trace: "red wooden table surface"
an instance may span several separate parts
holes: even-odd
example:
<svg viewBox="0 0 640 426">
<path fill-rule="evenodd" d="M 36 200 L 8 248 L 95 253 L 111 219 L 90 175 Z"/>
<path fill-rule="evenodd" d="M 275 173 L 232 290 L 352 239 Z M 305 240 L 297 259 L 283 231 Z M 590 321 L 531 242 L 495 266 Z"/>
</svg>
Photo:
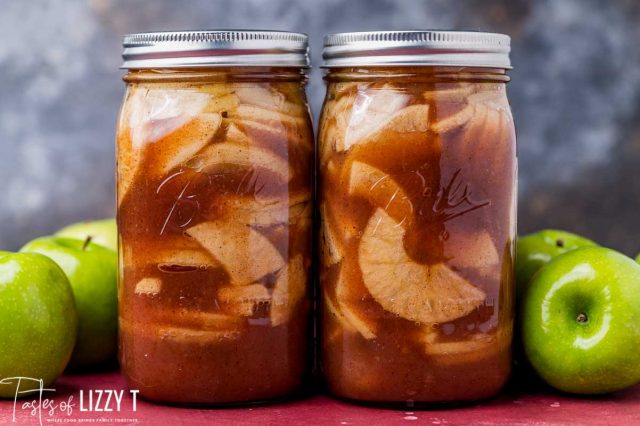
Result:
<svg viewBox="0 0 640 426">
<path fill-rule="evenodd" d="M 445 410 L 418 410 L 414 409 L 392 410 L 362 407 L 348 404 L 320 395 L 297 401 L 274 405 L 247 408 L 199 409 L 172 407 L 153 404 L 136 399 L 136 411 L 133 411 L 133 398 L 128 392 L 122 376 L 116 372 L 98 374 L 64 376 L 54 385 L 56 392 L 44 392 L 41 405 L 37 405 L 38 397 L 31 397 L 20 400 L 14 405 L 13 401 L 0 401 L 0 424 L 12 424 L 20 425 L 65 423 L 78 424 L 96 424 L 195 425 L 205 424 L 222 425 L 295 425 L 302 424 L 325 425 L 383 425 L 387 426 L 419 424 L 434 425 L 578 425 L 586 424 L 603 425 L 640 425 L 640 386 L 607 397 L 591 398 L 576 398 L 541 390 L 533 393 L 523 393 L 512 390 L 492 400 L 470 407 Z M 118 413 L 114 397 L 107 402 L 108 394 L 105 390 L 125 391 Z M 90 390 L 94 390 L 92 394 L 94 406 L 101 409 L 110 408 L 115 411 L 81 411 L 81 407 L 88 410 Z M 96 404 L 97 390 L 103 391 L 100 402 Z M 71 411 L 65 411 L 64 403 L 71 401 Z M 81 391 L 83 403 L 80 407 Z"/>
</svg>

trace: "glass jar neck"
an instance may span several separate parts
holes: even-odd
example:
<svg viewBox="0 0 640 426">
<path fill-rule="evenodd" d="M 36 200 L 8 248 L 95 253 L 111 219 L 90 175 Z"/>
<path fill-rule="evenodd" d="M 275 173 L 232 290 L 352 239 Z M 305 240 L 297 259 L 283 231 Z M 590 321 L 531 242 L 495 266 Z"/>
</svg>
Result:
<svg viewBox="0 0 640 426">
<path fill-rule="evenodd" d="M 286 82 L 296 82 L 307 83 L 307 69 L 299 67 L 255 67 L 230 67 L 186 68 L 140 69 L 131 69 L 123 76 L 123 80 L 130 83 L 157 82 L 176 83 L 180 82 L 195 83 L 238 82 L 271 82 L 275 81 Z"/>
<path fill-rule="evenodd" d="M 409 67 L 400 66 L 396 67 L 356 67 L 334 68 L 329 69 L 323 78 L 328 82 L 369 81 L 373 82 L 378 81 L 391 80 L 396 83 L 428 83 L 454 81 L 471 81 L 508 82 L 510 79 L 505 69 L 493 68 L 454 67 L 438 66 L 413 66 Z"/>
</svg>

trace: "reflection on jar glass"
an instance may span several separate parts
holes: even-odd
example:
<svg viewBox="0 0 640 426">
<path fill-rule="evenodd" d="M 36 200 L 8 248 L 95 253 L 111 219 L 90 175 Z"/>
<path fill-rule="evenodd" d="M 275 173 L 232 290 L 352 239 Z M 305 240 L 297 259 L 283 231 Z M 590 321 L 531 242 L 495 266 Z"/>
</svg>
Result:
<svg viewBox="0 0 640 426">
<path fill-rule="evenodd" d="M 311 303 L 310 298 L 313 138 L 305 92 L 308 38 L 300 33 L 214 32 L 133 35 L 125 38 L 126 93 L 117 130 L 117 179 L 120 268 L 119 296 L 120 362 L 128 383 L 146 398 L 174 403 L 213 404 L 252 402 L 282 398 L 299 389 L 308 373 Z M 266 39 L 275 48 L 261 52 Z"/>
<path fill-rule="evenodd" d="M 340 397 L 367 402 L 411 404 L 478 400 L 497 394 L 510 373 L 513 318 L 513 269 L 516 222 L 516 161 L 514 125 L 506 95 L 509 38 L 495 34 L 442 32 L 408 33 L 384 37 L 379 33 L 338 34 L 324 39 L 328 86 L 319 129 L 319 171 L 321 323 L 321 367 L 330 391 Z"/>
</svg>

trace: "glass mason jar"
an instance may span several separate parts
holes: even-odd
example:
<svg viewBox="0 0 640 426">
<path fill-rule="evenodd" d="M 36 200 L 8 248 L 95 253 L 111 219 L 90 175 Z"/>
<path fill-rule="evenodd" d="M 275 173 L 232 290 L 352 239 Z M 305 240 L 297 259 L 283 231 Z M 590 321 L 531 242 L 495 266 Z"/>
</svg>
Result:
<svg viewBox="0 0 640 426">
<path fill-rule="evenodd" d="M 427 31 L 335 34 L 325 38 L 326 96 L 319 129 L 319 170 L 321 325 L 321 367 L 330 391 L 340 397 L 363 402 L 407 404 L 472 401 L 496 395 L 510 374 L 514 305 L 513 261 L 516 230 L 516 151 L 513 121 L 506 95 L 509 37 L 496 34 Z"/>
<path fill-rule="evenodd" d="M 210 31 L 126 35 L 123 56 L 127 88 L 117 128 L 117 186 L 119 245 L 119 354 L 122 370 L 130 386 L 147 399 L 183 404 L 221 404 L 266 401 L 285 397 L 301 387 L 310 367 L 311 310 L 309 269 L 311 261 L 313 148 L 312 127 L 304 90 L 308 63 L 306 34 L 256 31 Z"/>
</svg>

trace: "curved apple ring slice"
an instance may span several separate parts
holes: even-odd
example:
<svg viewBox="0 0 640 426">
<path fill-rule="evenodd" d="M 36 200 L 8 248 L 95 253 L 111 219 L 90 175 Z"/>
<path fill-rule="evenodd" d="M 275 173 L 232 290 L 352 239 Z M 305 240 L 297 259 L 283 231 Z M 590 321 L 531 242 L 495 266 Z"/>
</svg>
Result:
<svg viewBox="0 0 640 426">
<path fill-rule="evenodd" d="M 337 307 L 341 315 L 338 319 L 345 325 L 347 330 L 354 330 L 358 332 L 366 339 L 370 340 L 376 338 L 376 330 L 374 325 L 367 322 L 366 319 L 360 317 L 356 309 L 353 309 L 350 305 L 349 300 L 353 298 L 350 293 L 345 271 L 345 266 L 342 264 L 336 282 L 335 288 L 337 303 Z"/>
<path fill-rule="evenodd" d="M 203 222 L 188 229 L 186 233 L 194 239 L 215 258 L 219 260 L 231 278 L 231 285 L 244 285 L 252 283 L 268 274 L 280 270 L 285 264 L 283 258 L 270 241 L 259 232 L 246 225 L 225 221 L 214 221 L 210 222 Z"/>
<path fill-rule="evenodd" d="M 326 292 L 324 292 L 323 301 L 326 311 L 339 325 L 338 329 L 328 336 L 328 340 L 334 340 L 337 335 L 343 332 L 357 333 L 359 332 L 365 338 L 369 340 L 376 338 L 375 331 L 365 323 L 360 321 L 354 323 L 349 318 L 349 312 L 346 314 L 334 303 Z"/>
<path fill-rule="evenodd" d="M 452 321 L 465 316 L 482 304 L 486 297 L 484 292 L 471 284 L 444 264 L 424 265 L 415 262 L 407 255 L 403 245 L 404 229 L 383 210 L 379 208 L 370 219 L 362 237 L 359 249 L 359 260 L 365 285 L 374 299 L 386 310 L 406 319 L 425 324 L 434 324 Z"/>
<path fill-rule="evenodd" d="M 402 223 L 411 220 L 413 210 L 413 206 L 409 198 L 395 180 L 386 173 L 379 169 L 359 161 L 354 161 L 351 166 L 349 181 L 349 194 L 360 196 L 370 201 L 373 206 L 382 208 L 396 221 Z"/>
<path fill-rule="evenodd" d="M 282 180 L 287 182 L 291 180 L 292 176 L 292 171 L 287 161 L 280 157 L 265 149 L 255 147 L 251 147 L 230 143 L 219 143 L 208 146 L 199 154 L 200 170 L 204 172 L 211 173 L 235 167 L 242 169 L 259 168 L 266 170 L 277 176 Z"/>
</svg>

